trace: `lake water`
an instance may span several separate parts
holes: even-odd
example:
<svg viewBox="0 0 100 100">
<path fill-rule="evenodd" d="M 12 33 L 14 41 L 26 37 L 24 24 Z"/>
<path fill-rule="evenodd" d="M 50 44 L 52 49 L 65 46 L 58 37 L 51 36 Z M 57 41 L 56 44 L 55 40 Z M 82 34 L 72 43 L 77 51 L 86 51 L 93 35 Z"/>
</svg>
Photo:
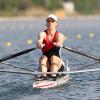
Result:
<svg viewBox="0 0 100 100">
<path fill-rule="evenodd" d="M 34 76 L 29 75 L 5 73 L 1 72 L 0 75 L 0 100 L 100 100 L 100 73 L 99 71 L 97 72 L 91 72 L 84 73 L 70 74 L 70 79 L 68 83 L 63 86 L 58 87 L 51 89 L 36 89 L 32 88 L 32 84 L 34 81 Z M 45 19 L 37 19 L 17 20 L 12 19 L 8 20 L 0 20 L 0 58 L 4 57 L 11 54 L 19 52 L 26 49 L 34 47 L 36 45 L 37 35 L 40 32 L 45 29 L 46 26 Z M 88 54 L 92 54 L 97 56 L 98 58 L 100 55 L 100 18 L 95 18 L 91 19 L 87 18 L 67 18 L 59 21 L 58 30 L 59 31 L 61 32 L 67 37 L 63 45 L 86 52 Z M 21 67 L 19 68 L 15 68 L 4 64 L 0 64 L 0 69 L 10 70 L 14 70 L 16 71 L 23 70 L 21 68 L 25 68 L 29 70 L 34 71 L 38 69 L 38 58 L 39 58 L 41 54 L 40 50 L 36 50 L 21 56 L 11 59 L 5 62 Z M 100 63 L 98 63 L 92 66 L 84 67 L 88 65 L 97 62 L 93 60 L 92 59 L 81 56 L 82 55 L 75 54 L 66 50 L 62 49 L 62 57 L 65 62 L 67 58 L 69 62 L 69 66 L 71 70 L 85 69 L 96 68 L 100 68 Z M 33 43 L 28 45 L 27 41 L 32 39 Z M 10 42 L 12 46 L 8 46 L 7 47 L 7 43 Z M 76 39 L 79 37 L 81 39 Z M 93 36 L 94 34 L 94 37 L 90 37 Z"/>
</svg>

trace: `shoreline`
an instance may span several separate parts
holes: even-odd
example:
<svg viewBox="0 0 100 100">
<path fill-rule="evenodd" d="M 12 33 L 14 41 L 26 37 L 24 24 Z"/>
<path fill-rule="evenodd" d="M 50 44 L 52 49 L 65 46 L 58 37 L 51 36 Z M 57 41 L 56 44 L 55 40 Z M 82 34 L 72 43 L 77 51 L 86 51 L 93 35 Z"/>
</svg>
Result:
<svg viewBox="0 0 100 100">
<path fill-rule="evenodd" d="M 13 17 L 9 17 L 3 16 L 5 17 L 0 17 L 0 21 L 4 21 L 15 20 L 32 20 L 45 19 L 47 17 L 45 16 L 40 17 L 30 16 L 25 16 L 27 17 L 23 16 L 17 16 L 19 17 L 15 16 Z M 61 18 L 57 17 L 61 20 L 68 19 L 89 19 L 87 20 L 96 19 L 100 19 L 100 15 L 85 15 L 87 16 L 83 15 L 76 15 L 74 16 L 65 16 L 65 18 Z"/>
</svg>

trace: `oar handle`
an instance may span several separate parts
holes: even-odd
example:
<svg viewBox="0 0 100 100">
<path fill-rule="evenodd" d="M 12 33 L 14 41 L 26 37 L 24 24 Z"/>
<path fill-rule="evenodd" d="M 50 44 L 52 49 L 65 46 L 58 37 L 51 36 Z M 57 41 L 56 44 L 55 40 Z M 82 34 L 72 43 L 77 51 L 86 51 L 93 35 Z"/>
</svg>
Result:
<svg viewBox="0 0 100 100">
<path fill-rule="evenodd" d="M 96 60 L 100 61 L 100 58 L 96 56 L 88 54 L 84 52 L 74 49 L 68 47 L 62 46 L 62 48 L 63 48 L 74 53 L 79 54 L 86 57 Z"/>
<path fill-rule="evenodd" d="M 6 60 L 14 58 L 21 55 L 25 54 L 34 50 L 38 48 L 37 47 L 33 47 L 35 48 L 28 49 L 14 54 L 4 57 L 0 59 L 0 62 L 6 61 Z"/>
</svg>

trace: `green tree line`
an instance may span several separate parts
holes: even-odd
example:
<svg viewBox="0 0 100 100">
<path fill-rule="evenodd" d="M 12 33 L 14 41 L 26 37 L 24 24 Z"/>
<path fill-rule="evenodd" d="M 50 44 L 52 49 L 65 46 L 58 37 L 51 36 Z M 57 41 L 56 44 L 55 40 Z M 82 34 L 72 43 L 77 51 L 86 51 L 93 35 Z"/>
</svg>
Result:
<svg viewBox="0 0 100 100">
<path fill-rule="evenodd" d="M 34 7 L 38 6 L 37 7 L 39 6 L 45 8 L 47 10 L 52 11 L 58 9 L 63 8 L 63 2 L 68 1 L 72 1 L 74 2 L 76 11 L 83 14 L 99 13 L 100 9 L 99 3 L 100 5 L 100 0 L 0 0 L 0 11 L 13 12 L 14 12 L 14 13 L 19 11 L 23 11 L 30 8 L 36 6 Z"/>
<path fill-rule="evenodd" d="M 92 14 L 99 13 L 100 13 L 100 0 L 74 0 L 76 11 L 80 12 L 78 13 L 87 14 L 91 14 L 94 13 Z"/>
<path fill-rule="evenodd" d="M 12 10 L 16 8 L 18 10 L 24 10 L 30 8 L 28 7 L 36 6 L 40 6 L 46 8 L 48 11 L 48 9 L 52 10 L 56 9 L 61 8 L 62 4 L 61 6 L 62 1 L 60 0 L 0 0 L 0 10 Z"/>
</svg>

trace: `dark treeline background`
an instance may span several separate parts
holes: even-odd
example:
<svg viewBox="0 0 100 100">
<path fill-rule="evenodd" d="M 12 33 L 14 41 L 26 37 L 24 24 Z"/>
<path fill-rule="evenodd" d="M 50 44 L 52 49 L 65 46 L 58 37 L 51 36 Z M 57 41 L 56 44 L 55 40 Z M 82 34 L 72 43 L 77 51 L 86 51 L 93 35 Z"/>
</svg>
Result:
<svg viewBox="0 0 100 100">
<path fill-rule="evenodd" d="M 18 14 L 18 12 L 27 10 L 31 8 L 38 9 L 36 8 L 40 7 L 48 11 L 53 11 L 61 8 L 62 10 L 63 6 L 63 3 L 69 1 L 73 1 L 75 5 L 75 9 L 78 13 L 83 14 L 99 14 L 100 12 L 100 5 L 99 7 L 100 3 L 100 0 L 0 0 L 0 15 L 7 15 L 7 12 L 9 16 L 9 14 L 16 15 Z"/>
</svg>

